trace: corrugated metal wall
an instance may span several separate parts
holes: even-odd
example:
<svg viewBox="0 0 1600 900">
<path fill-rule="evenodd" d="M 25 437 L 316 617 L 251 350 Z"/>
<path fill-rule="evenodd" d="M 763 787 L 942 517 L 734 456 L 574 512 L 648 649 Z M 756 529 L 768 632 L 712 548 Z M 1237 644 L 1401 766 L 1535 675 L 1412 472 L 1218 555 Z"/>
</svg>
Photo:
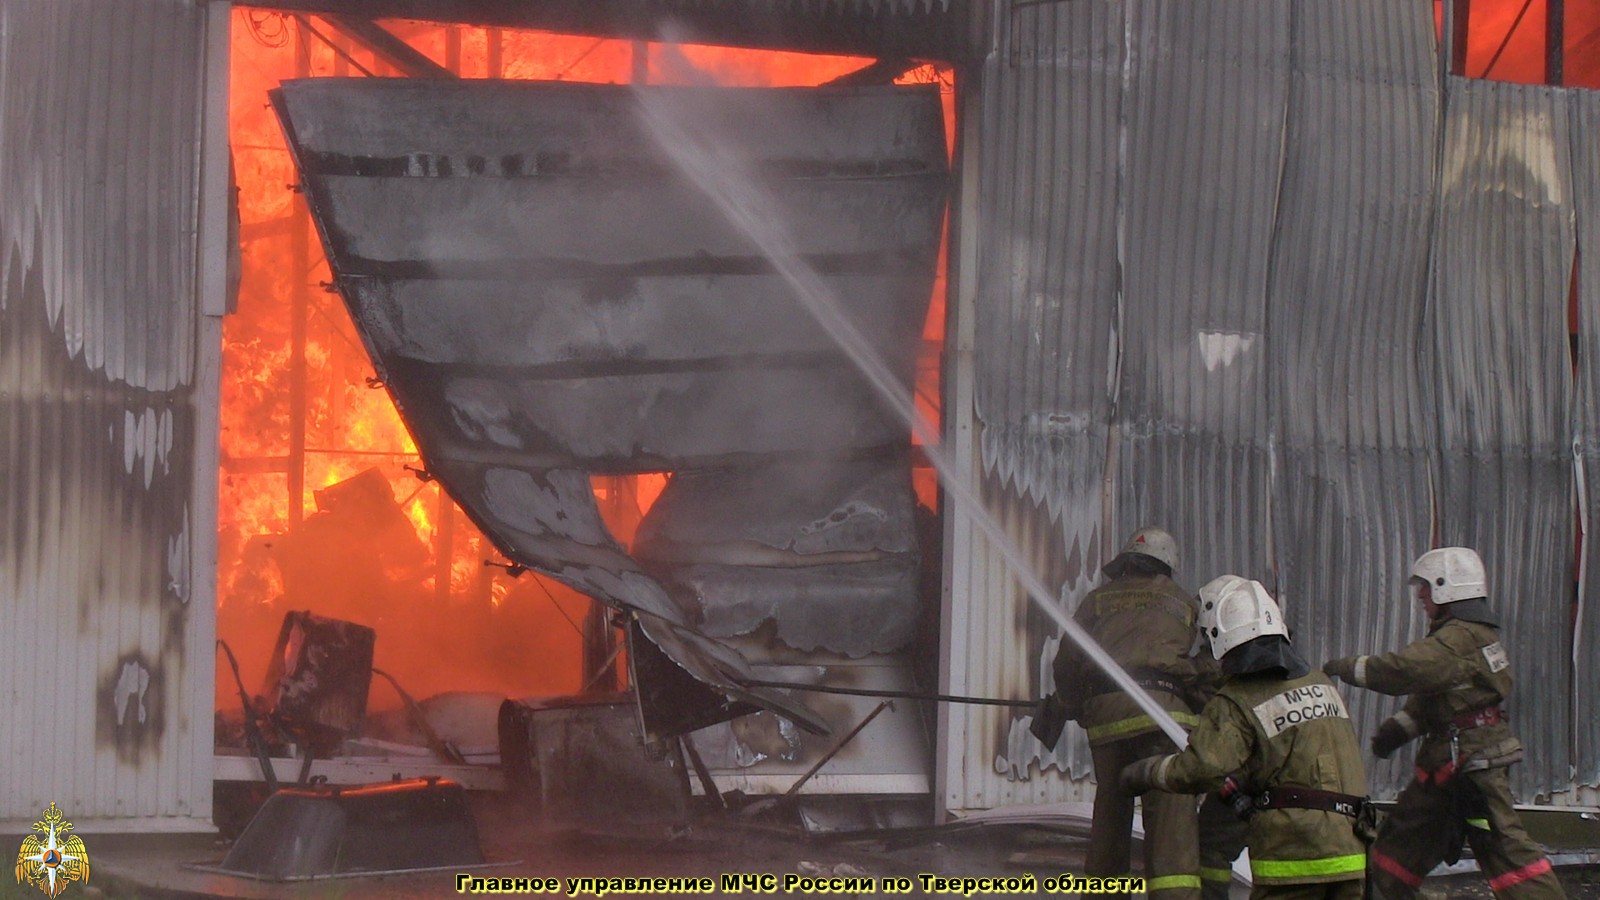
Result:
<svg viewBox="0 0 1600 900">
<path fill-rule="evenodd" d="M 0 748 L 0 819 L 33 820 L 53 800 L 73 822 L 140 817 L 192 828 L 210 817 L 213 576 L 197 559 L 214 540 L 213 513 L 196 507 L 197 397 L 209 396 L 197 384 L 197 218 L 203 10 L 181 0 L 133 0 L 110 5 L 90 0 L 0 1 L 0 521 L 0 617 L 9 623 L 0 660 Z"/>
<path fill-rule="evenodd" d="M 964 250 L 979 274 L 955 313 L 973 319 L 973 409 L 949 408 L 952 441 L 970 424 L 981 455 L 979 480 L 1031 558 L 1053 560 L 1047 571 L 1072 609 L 1124 533 L 1152 521 L 1175 530 L 1186 554 L 1178 579 L 1192 588 L 1225 571 L 1257 577 L 1279 592 L 1308 658 L 1396 648 L 1425 630 L 1403 584 L 1412 559 L 1438 539 L 1482 547 L 1512 653 L 1525 674 L 1513 711 L 1530 756 L 1512 775 L 1524 799 L 1566 787 L 1572 722 L 1565 679 L 1535 679 L 1538 661 L 1567 657 L 1574 536 L 1570 453 L 1572 389 L 1564 326 L 1573 241 L 1571 173 L 1566 91 L 1453 80 L 1440 92 L 1431 5 L 1360 0 L 1083 0 L 1071 4 L 993 5 L 994 42 L 983 71 L 974 180 L 981 208 Z M 987 546 L 954 526 L 948 630 L 961 636 L 949 680 L 969 694 L 1040 695 L 1056 626 L 1024 605 Z M 1043 761 L 1018 717 L 953 709 L 943 776 L 946 808 L 981 808 L 1014 798 L 1054 799 L 1075 795 L 1063 778 L 1037 774 L 1040 761 L 1080 775 L 1088 768 L 1080 738 Z M 1398 701 L 1351 688 L 1359 729 L 1368 734 Z M 1402 760 L 1372 765 L 1374 791 L 1391 795 L 1410 774 Z M 1596 653 L 1590 648 L 1577 678 L 1595 681 Z M 1596 766 L 1593 735 L 1579 757 Z"/>
<path fill-rule="evenodd" d="M 1282 159 L 1288 64 L 1288 5 L 1240 0 L 1197 3 L 1130 3 L 1125 6 L 1130 51 L 1121 209 L 1125 220 L 1118 393 L 1114 409 L 1119 431 L 1112 541 L 1147 524 L 1162 524 L 1181 537 L 1183 577 L 1235 572 L 1259 578 L 1268 572 L 1266 354 L 1267 262 Z"/>
<path fill-rule="evenodd" d="M 1575 741 L 1574 778 L 1579 784 L 1600 785 L 1600 717 L 1592 713 L 1600 707 L 1600 528 L 1595 517 L 1600 516 L 1600 253 L 1580 254 L 1577 301 L 1577 412 L 1574 417 L 1575 445 L 1581 479 L 1578 497 L 1585 527 L 1581 549 L 1584 562 L 1579 585 L 1579 611 L 1576 619 L 1574 722 Z M 1592 247 L 1600 237 L 1600 142 L 1579 137 L 1600 134 L 1600 93 L 1584 92 L 1573 95 L 1570 116 L 1574 177 L 1572 185 L 1576 210 L 1576 232 L 1583 244 Z"/>
<path fill-rule="evenodd" d="M 1428 546 L 1431 524 L 1428 450 L 1436 433 L 1418 363 L 1422 348 L 1439 101 L 1427 5 L 1338 2 L 1295 5 L 1282 195 L 1276 219 L 1266 339 L 1274 432 L 1272 530 L 1278 589 L 1295 629 L 1296 643 L 1310 660 L 1398 646 L 1423 635 L 1424 624 L 1403 585 L 1418 549 Z M 1360 734 L 1370 734 L 1396 703 L 1367 691 L 1346 690 Z M 1369 774 L 1376 785 L 1400 785 L 1410 773 L 1399 753 L 1387 763 L 1368 757 Z"/>
<path fill-rule="evenodd" d="M 1104 553 L 1102 506 L 1116 369 L 1117 295 L 1119 283 L 1117 209 L 1122 145 L 1115 123 L 1122 117 L 1125 37 L 1121 4 L 1096 1 L 995 7 L 994 45 L 985 64 L 978 143 L 966 151 L 979 165 L 978 218 L 978 309 L 964 308 L 956 315 L 973 327 L 976 407 L 985 499 L 1035 560 L 1055 562 L 1040 573 L 1060 585 L 1069 608 L 1097 580 Z M 954 604 L 945 623 L 969 648 L 946 666 L 952 689 L 988 696 L 1029 696 L 1047 681 L 1055 626 L 1028 602 L 982 537 L 958 527 L 948 551 L 954 561 L 949 586 Z M 1060 778 L 1025 779 L 1030 761 L 1060 767 L 1081 778 L 1090 766 L 1082 731 L 1070 730 L 1048 759 L 1018 719 L 996 707 L 955 707 L 946 711 L 953 739 L 943 774 L 948 808 L 1074 798 L 1080 792 Z M 950 406 L 953 427 L 973 413 L 956 402 Z"/>
<path fill-rule="evenodd" d="M 1503 637 L 1522 682 L 1510 708 L 1527 755 L 1511 772 L 1513 786 L 1523 798 L 1567 784 L 1570 761 L 1569 692 L 1553 662 L 1569 656 L 1574 545 L 1570 411 L 1572 374 L 1566 329 L 1574 243 L 1569 134 L 1565 96 L 1551 89 L 1451 78 L 1448 85 L 1435 246 L 1436 287 L 1427 322 L 1437 347 L 1439 541 L 1478 547 L 1489 573 L 1491 596 L 1504 619 Z"/>
</svg>

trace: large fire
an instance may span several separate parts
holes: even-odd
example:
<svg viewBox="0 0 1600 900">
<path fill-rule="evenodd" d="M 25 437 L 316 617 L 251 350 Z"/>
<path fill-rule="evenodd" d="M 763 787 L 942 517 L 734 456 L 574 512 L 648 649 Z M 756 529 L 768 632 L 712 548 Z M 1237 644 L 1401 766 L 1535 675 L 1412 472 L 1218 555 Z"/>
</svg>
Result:
<svg viewBox="0 0 1600 900">
<path fill-rule="evenodd" d="M 1530 84 L 1547 83 L 1548 1 L 1544 0 L 1472 0 L 1467 9 L 1467 38 L 1464 63 L 1456 73 L 1467 77 Z M 1568 2 L 1562 5 L 1562 84 L 1571 86 L 1600 87 L 1600 33 L 1600 4 Z"/>
<path fill-rule="evenodd" d="M 332 279 L 303 202 L 291 188 L 297 177 L 265 92 L 286 78 L 397 73 L 323 20 L 240 8 L 233 19 L 231 136 L 241 222 L 242 274 L 237 310 L 224 321 L 218 632 L 238 656 L 247 689 L 257 691 L 285 611 L 303 609 L 376 627 L 375 662 L 418 698 L 446 691 L 484 691 L 514 696 L 573 693 L 583 689 L 581 637 L 591 601 L 556 582 L 483 564 L 501 557 L 439 487 L 417 477 L 423 463 L 387 393 L 369 383 L 373 370 L 340 298 L 323 287 Z M 665 83 L 670 79 L 650 46 L 626 41 L 390 21 L 388 29 L 462 77 Z M 871 60 L 686 46 L 682 56 L 727 85 L 812 85 L 855 71 Z M 601 510 L 623 543 L 665 484 L 666 475 L 594 479 Z M 937 418 L 938 349 L 943 339 L 943 281 L 936 286 L 917 392 L 923 414 Z M 948 125 L 954 117 L 948 72 L 924 66 L 906 78 L 944 81 Z M 231 672 L 219 667 L 218 709 L 238 708 Z M 375 709 L 394 705 L 398 700 L 380 679 L 370 701 Z M 924 469 L 918 477 L 919 496 L 932 506 L 934 484 Z"/>
</svg>

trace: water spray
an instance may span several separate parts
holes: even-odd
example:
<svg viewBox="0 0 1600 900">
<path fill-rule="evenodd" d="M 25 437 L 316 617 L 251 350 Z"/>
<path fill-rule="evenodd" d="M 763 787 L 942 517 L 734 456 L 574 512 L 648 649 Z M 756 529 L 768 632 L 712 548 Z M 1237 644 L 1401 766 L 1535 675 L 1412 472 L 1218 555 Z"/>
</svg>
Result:
<svg viewBox="0 0 1600 900">
<path fill-rule="evenodd" d="M 800 257 L 772 201 L 741 160 L 734 159 L 704 136 L 716 133 L 714 129 L 690 127 L 696 111 L 687 104 L 673 102 L 662 90 L 635 90 L 642 120 L 652 138 L 684 175 L 712 201 L 725 218 L 751 240 L 793 290 L 806 309 L 849 356 L 879 396 L 920 441 L 948 496 L 1000 554 L 1029 597 L 1124 691 L 1141 707 L 1180 749 L 1187 746 L 1187 735 L 1170 714 L 1067 614 L 1007 534 L 953 467 L 936 433 L 871 344 L 846 317 L 826 280 Z M 680 57 L 673 61 L 688 66 Z"/>
</svg>

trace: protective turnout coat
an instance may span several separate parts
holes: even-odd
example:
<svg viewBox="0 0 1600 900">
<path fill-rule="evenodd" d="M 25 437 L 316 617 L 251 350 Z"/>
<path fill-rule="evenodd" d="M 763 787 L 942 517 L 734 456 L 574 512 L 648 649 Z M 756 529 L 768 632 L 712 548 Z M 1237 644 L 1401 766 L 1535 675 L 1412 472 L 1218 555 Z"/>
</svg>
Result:
<svg viewBox="0 0 1600 900">
<path fill-rule="evenodd" d="M 1195 681 L 1196 669 L 1188 654 L 1196 639 L 1197 608 L 1192 598 L 1170 577 L 1159 575 L 1118 577 L 1090 592 L 1079 606 L 1073 617 L 1180 725 L 1191 726 L 1198 720 L 1181 694 Z M 1053 664 L 1057 690 L 1072 715 L 1084 728 L 1092 746 L 1158 731 L 1160 726 L 1129 696 L 1119 690 L 1072 641 L 1064 641 Z"/>
<path fill-rule="evenodd" d="M 1324 674 L 1316 672 L 1286 680 L 1270 672 L 1231 677 L 1204 708 L 1186 751 L 1163 758 L 1150 777 L 1156 789 L 1192 793 L 1217 790 L 1225 777 L 1233 774 L 1244 791 L 1258 797 L 1293 786 L 1362 798 L 1366 793 L 1366 779 L 1358 742 L 1342 696 Z M 1362 878 L 1366 862 L 1365 845 L 1355 832 L 1355 818 L 1336 811 L 1304 808 L 1259 808 L 1250 818 L 1248 842 L 1254 879 L 1263 885 L 1318 883 Z"/>
<path fill-rule="evenodd" d="M 1431 625 L 1428 636 L 1396 652 L 1356 657 L 1350 683 L 1390 695 L 1410 694 L 1401 712 L 1394 717 L 1409 736 L 1424 736 L 1415 756 L 1419 775 L 1448 778 L 1452 772 L 1506 766 L 1522 759 L 1522 748 L 1503 716 L 1476 726 L 1464 719 L 1495 707 L 1511 694 L 1512 678 L 1506 652 L 1493 625 L 1442 616 Z M 1453 757 L 1452 739 L 1458 745 Z"/>
</svg>

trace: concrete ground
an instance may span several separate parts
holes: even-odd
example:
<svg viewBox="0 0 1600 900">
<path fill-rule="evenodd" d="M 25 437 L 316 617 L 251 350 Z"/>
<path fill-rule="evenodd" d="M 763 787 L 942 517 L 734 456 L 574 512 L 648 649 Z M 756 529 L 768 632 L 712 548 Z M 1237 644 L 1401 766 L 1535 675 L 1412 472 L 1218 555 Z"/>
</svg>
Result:
<svg viewBox="0 0 1600 900">
<path fill-rule="evenodd" d="M 772 875 L 780 881 L 773 891 L 742 893 L 799 894 L 798 888 L 785 892 L 781 880 L 786 874 L 814 878 L 870 878 L 876 890 L 855 896 L 885 896 L 884 878 L 910 878 L 914 895 L 926 895 L 917 881 L 921 873 L 953 879 L 1035 876 L 1040 885 L 1035 895 L 1048 895 L 1041 884 L 1048 876 L 1082 871 L 1084 833 L 1081 821 L 1062 820 L 1047 826 L 1014 823 L 880 832 L 851 839 L 808 837 L 802 831 L 733 814 L 703 815 L 686 825 L 643 828 L 600 827 L 552 829 L 534 822 L 526 805 L 507 795 L 473 794 L 471 805 L 488 865 L 467 870 L 480 878 L 561 877 L 721 877 L 725 874 Z M 88 836 L 92 867 L 89 885 L 73 884 L 62 897 L 186 900 L 217 897 L 281 900 L 288 898 L 342 898 L 366 900 L 457 896 L 455 870 L 291 883 L 272 883 L 196 870 L 190 864 L 219 862 L 228 847 L 220 840 L 155 836 Z M 1425 897 L 1491 897 L 1480 875 L 1474 872 L 1431 876 L 1425 887 Z M 1600 866 L 1586 864 L 1558 869 L 1570 897 L 1600 900 Z M 0 877 L 0 900 L 45 895 Z M 1594 859 L 1558 847 L 1556 859 Z M 964 889 L 954 881 L 942 895 L 961 896 Z M 1236 884 L 1234 897 L 1245 898 L 1248 889 Z M 972 896 L 993 896 L 996 892 L 978 890 Z"/>
</svg>

